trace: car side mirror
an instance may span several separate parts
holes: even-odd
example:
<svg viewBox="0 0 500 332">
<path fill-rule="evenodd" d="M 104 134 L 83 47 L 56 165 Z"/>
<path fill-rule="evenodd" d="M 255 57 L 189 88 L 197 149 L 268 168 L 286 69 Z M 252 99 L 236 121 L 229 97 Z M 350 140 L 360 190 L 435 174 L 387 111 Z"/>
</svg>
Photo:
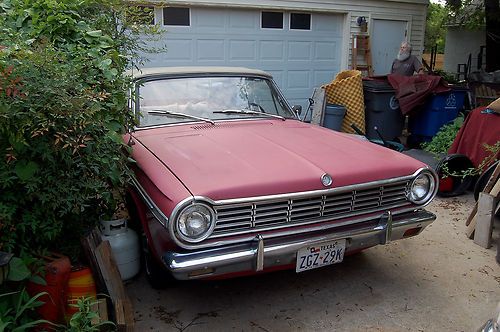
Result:
<svg viewBox="0 0 500 332">
<path fill-rule="evenodd" d="M 292 110 L 298 117 L 302 112 L 302 106 L 300 105 L 295 105 L 293 107 L 292 105 Z"/>
</svg>

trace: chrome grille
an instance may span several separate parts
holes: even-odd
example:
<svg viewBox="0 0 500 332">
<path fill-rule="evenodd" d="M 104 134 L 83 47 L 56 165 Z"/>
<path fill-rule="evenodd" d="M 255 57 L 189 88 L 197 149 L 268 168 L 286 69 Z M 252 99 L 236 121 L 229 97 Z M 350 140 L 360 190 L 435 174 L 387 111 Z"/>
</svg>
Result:
<svg viewBox="0 0 500 332">
<path fill-rule="evenodd" d="M 264 200 L 257 199 L 253 202 L 230 204 L 214 205 L 217 221 L 212 237 L 251 232 L 257 230 L 277 228 L 281 226 L 291 226 L 337 219 L 380 211 L 384 211 L 390 208 L 405 206 L 410 204 L 407 199 L 407 193 L 409 189 L 409 181 L 400 181 L 367 188 L 335 192 L 324 194 L 307 195 L 289 198 L 285 195 L 279 198 Z"/>
</svg>

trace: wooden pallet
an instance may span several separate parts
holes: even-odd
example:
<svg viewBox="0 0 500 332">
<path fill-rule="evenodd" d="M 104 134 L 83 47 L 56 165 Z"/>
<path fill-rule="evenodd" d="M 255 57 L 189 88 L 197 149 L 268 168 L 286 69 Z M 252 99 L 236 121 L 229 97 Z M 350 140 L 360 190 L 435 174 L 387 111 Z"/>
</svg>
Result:
<svg viewBox="0 0 500 332">
<path fill-rule="evenodd" d="M 130 332 L 134 331 L 134 316 L 132 304 L 126 293 L 117 265 L 112 254 L 111 247 L 108 241 L 102 241 L 99 230 L 95 229 L 82 239 L 82 244 L 86 255 L 88 259 L 95 277 L 98 290 L 109 295 L 112 304 L 111 319 L 116 322 L 117 331 L 125 331 Z"/>
<path fill-rule="evenodd" d="M 474 242 L 482 247 L 489 248 L 491 244 L 491 236 L 495 211 L 500 195 L 500 163 L 498 163 L 496 167 L 480 195 L 473 209 L 466 222 L 467 227 L 466 232 L 467 237 L 471 239 L 474 238 Z"/>
</svg>

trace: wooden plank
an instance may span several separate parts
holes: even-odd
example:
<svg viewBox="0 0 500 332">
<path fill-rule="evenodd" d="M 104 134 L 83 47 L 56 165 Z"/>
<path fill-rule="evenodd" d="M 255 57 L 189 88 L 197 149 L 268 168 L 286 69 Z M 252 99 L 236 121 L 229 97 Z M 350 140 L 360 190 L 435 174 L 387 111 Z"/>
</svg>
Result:
<svg viewBox="0 0 500 332">
<path fill-rule="evenodd" d="M 478 206 L 477 201 L 474 205 L 473 209 L 469 215 L 466 221 L 466 226 L 469 226 L 472 221 L 474 218 L 477 212 L 477 210 Z"/>
<path fill-rule="evenodd" d="M 96 283 L 98 293 L 106 293 L 106 286 L 98 263 L 95 254 L 97 246 L 100 243 L 101 239 L 99 235 L 97 229 L 95 229 L 86 236 L 81 239 L 81 243 L 84 250 L 84 254 L 85 254 L 87 258 L 93 274 L 94 279 Z"/>
<path fill-rule="evenodd" d="M 467 238 L 472 239 L 473 239 L 474 235 L 475 228 L 476 224 L 476 217 L 477 213 L 476 213 L 470 224 L 467 226 L 466 230 L 466 234 Z"/>
<path fill-rule="evenodd" d="M 107 293 L 110 297 L 113 308 L 112 315 L 119 331 L 134 331 L 134 316 L 132 304 L 127 295 L 115 260 L 114 259 L 109 241 L 102 241 L 100 233 L 97 229 L 95 229 L 81 240 L 84 251 L 89 260 L 93 272 L 100 292 Z M 101 320 L 108 320 L 108 314 L 106 304 L 99 306 L 99 313 L 106 312 L 106 317 L 101 316 Z"/>
<path fill-rule="evenodd" d="M 115 315 L 117 331 L 122 332 L 126 331 L 125 315 L 124 313 L 122 299 L 115 299 L 114 301 L 115 311 Z"/>
<path fill-rule="evenodd" d="M 475 238 L 474 234 L 475 228 L 477 224 L 478 215 L 477 210 L 478 212 L 478 202 L 476 202 L 473 211 L 470 215 L 468 219 L 468 221 L 470 220 L 469 224 L 465 224 L 467 225 L 466 231 L 466 234 L 469 239 Z M 483 192 L 479 194 L 487 194 L 495 198 L 495 200 L 498 200 L 499 196 L 500 188 L 500 179 L 498 179 L 496 183 L 490 191 L 489 193 Z"/>
<path fill-rule="evenodd" d="M 476 222 L 474 238 L 474 243 L 475 243 L 485 248 L 489 248 L 491 245 L 491 238 L 493 226 L 494 210 L 496 206 L 496 200 L 494 196 L 482 192 L 479 196 L 478 203 L 478 211 L 476 217 Z"/>
<path fill-rule="evenodd" d="M 91 325 L 96 325 L 100 323 L 108 320 L 107 307 L 107 303 L 106 298 L 100 298 L 96 300 L 96 301 L 92 306 L 92 311 L 98 313 L 98 317 L 93 318 L 91 321 Z"/>
<path fill-rule="evenodd" d="M 117 330 L 125 332 L 134 332 L 134 324 L 133 307 L 131 302 L 127 297 L 122 299 L 117 299 L 115 305 L 119 310 L 116 311 L 116 316 Z"/>
<path fill-rule="evenodd" d="M 500 191 L 500 178 L 494 186 L 489 193 L 492 196 L 496 198 L 498 198 Z"/>
<path fill-rule="evenodd" d="M 118 331 L 133 331 L 134 327 L 134 318 L 132 305 L 126 293 L 117 265 L 112 254 L 111 247 L 108 241 L 102 241 L 96 249 L 96 257 L 100 268 L 112 303 L 114 307 L 114 316 Z"/>
<path fill-rule="evenodd" d="M 100 298 L 98 304 L 98 311 L 100 319 L 101 322 L 108 321 L 108 306 L 107 299 L 105 298 Z"/>
<path fill-rule="evenodd" d="M 500 163 L 498 163 L 490 177 L 486 183 L 483 190 L 484 193 L 490 193 L 491 190 L 492 192 L 493 187 L 498 180 L 500 173 Z M 475 216 L 477 211 L 477 201 L 473 208 L 471 213 L 465 222 L 466 227 L 467 226 L 471 223 Z M 467 232 L 469 239 L 471 235 Z M 494 193 L 493 196 L 497 196 Z"/>
<path fill-rule="evenodd" d="M 495 169 L 492 174 L 488 180 L 488 181 L 484 188 L 483 192 L 489 193 L 493 188 L 497 181 L 500 175 L 500 161 L 495 168 Z"/>
<path fill-rule="evenodd" d="M 132 303 L 128 297 L 127 298 L 123 300 L 123 307 L 125 319 L 126 329 L 127 332 L 133 332 L 134 330 L 135 323 L 134 318 L 134 314 L 133 307 Z"/>
</svg>

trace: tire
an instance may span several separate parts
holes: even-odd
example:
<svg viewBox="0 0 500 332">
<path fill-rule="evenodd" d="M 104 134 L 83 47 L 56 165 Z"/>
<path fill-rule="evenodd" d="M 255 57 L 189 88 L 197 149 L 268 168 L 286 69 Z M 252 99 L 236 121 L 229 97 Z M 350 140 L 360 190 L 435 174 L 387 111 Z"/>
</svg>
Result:
<svg viewBox="0 0 500 332">
<path fill-rule="evenodd" d="M 157 289 L 163 289 L 167 287 L 171 286 L 175 284 L 177 280 L 173 278 L 163 266 L 157 261 L 152 253 L 151 253 L 147 238 L 143 230 L 141 233 L 141 246 L 143 267 L 148 281 L 152 288 Z"/>
<path fill-rule="evenodd" d="M 141 264 L 148 281 L 152 288 L 157 289 L 162 289 L 175 283 L 176 281 L 160 263 L 159 263 L 151 252 L 147 237 L 141 224 L 137 209 L 131 196 L 127 194 L 127 208 L 128 208 L 131 221 L 130 226 L 135 230 L 137 234 L 140 234 L 141 254 Z"/>
</svg>

